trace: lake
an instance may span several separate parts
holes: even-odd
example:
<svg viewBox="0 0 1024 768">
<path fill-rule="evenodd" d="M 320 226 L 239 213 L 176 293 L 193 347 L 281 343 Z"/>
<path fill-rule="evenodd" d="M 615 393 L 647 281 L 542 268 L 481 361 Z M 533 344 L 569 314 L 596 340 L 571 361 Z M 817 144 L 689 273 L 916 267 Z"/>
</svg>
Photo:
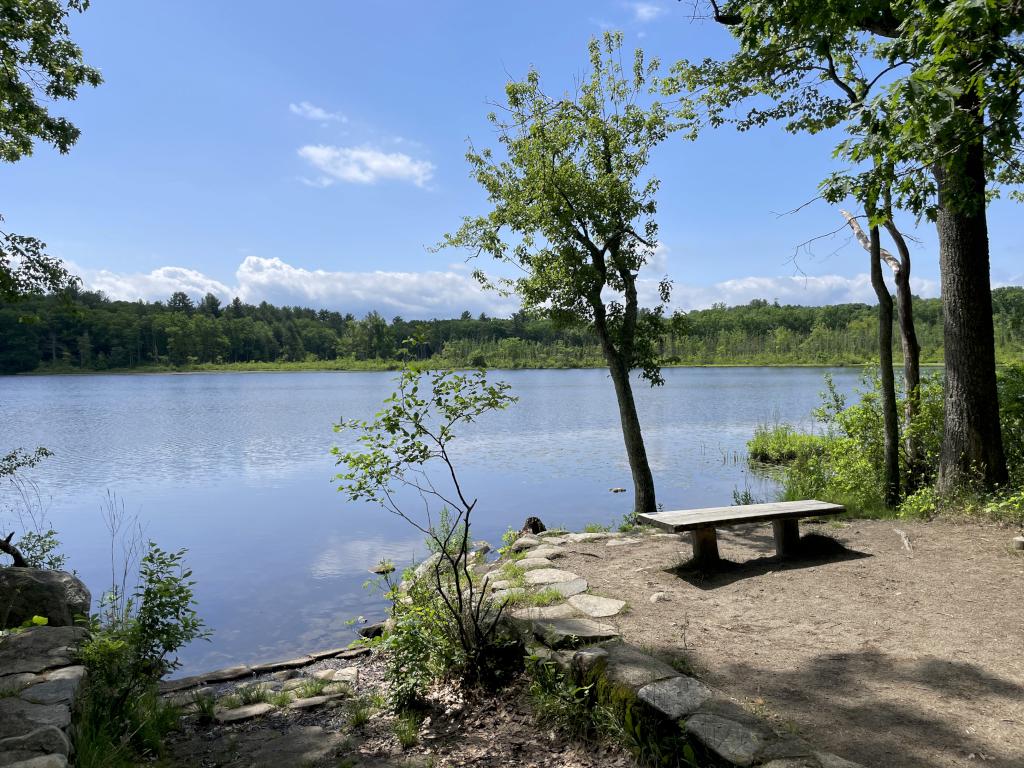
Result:
<svg viewBox="0 0 1024 768">
<path fill-rule="evenodd" d="M 166 549 L 188 548 L 200 612 L 215 635 L 184 650 L 182 674 L 242 662 L 261 662 L 349 642 L 355 635 L 350 618 L 383 618 L 384 601 L 363 586 L 370 568 L 385 556 L 400 564 L 423 556 L 422 540 L 404 521 L 368 505 L 348 503 L 336 490 L 331 445 L 344 444 L 331 427 L 341 418 L 370 418 L 393 388 L 395 373 L 302 372 L 119 376 L 115 375 L 0 377 L 0 454 L 15 447 L 47 446 L 56 454 L 30 473 L 70 562 L 97 598 L 110 583 L 110 539 L 100 514 L 110 494 L 143 524 L 146 535 Z M 503 530 L 535 514 L 549 527 L 609 523 L 631 510 L 632 492 L 612 384 L 603 370 L 492 371 L 489 378 L 507 380 L 520 400 L 513 408 L 463 428 L 456 442 L 456 460 L 467 495 L 479 497 L 473 536 L 497 543 Z M 666 509 L 731 504 L 734 489 L 770 499 L 773 482 L 750 473 L 745 460 L 745 442 L 759 423 L 782 421 L 808 426 L 827 369 L 809 368 L 666 369 L 666 386 L 652 389 L 638 380 L 635 392 L 659 501 Z M 858 370 L 832 370 L 839 391 L 850 392 L 858 385 Z M 5 488 L 0 497 L 5 534 L 12 529 L 10 505 L 18 503 Z M 628 493 L 610 493 L 612 487 L 630 488 Z"/>
</svg>

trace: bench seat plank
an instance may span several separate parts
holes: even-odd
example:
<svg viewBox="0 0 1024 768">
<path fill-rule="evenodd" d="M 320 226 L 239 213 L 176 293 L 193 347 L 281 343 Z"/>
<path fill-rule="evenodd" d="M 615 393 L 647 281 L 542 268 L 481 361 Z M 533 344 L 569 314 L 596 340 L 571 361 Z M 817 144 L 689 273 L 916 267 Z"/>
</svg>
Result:
<svg viewBox="0 0 1024 768">
<path fill-rule="evenodd" d="M 641 514 L 637 517 L 640 523 L 652 525 L 664 530 L 675 533 L 709 527 L 719 527 L 747 523 L 762 522 L 839 514 L 846 512 L 843 505 L 815 500 L 780 502 L 674 511 Z"/>
</svg>

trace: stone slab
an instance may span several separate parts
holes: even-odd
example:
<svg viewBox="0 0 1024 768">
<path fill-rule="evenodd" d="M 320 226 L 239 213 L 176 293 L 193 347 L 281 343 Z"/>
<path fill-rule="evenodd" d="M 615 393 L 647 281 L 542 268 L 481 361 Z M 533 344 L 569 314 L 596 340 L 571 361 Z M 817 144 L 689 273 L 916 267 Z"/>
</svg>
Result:
<svg viewBox="0 0 1024 768">
<path fill-rule="evenodd" d="M 534 621 L 547 619 L 564 618 L 570 618 L 578 615 L 573 607 L 565 602 L 560 604 L 540 607 L 527 607 L 518 609 L 512 612 L 512 618 L 522 621 Z"/>
<path fill-rule="evenodd" d="M 300 699 L 293 701 L 287 705 L 288 709 L 297 710 L 304 710 L 317 708 L 334 701 L 344 698 L 346 694 L 340 693 L 334 693 Z"/>
<path fill-rule="evenodd" d="M 578 574 L 563 570 L 552 568 L 543 568 L 526 572 L 524 577 L 527 584 L 535 586 L 554 584 L 572 581 L 580 578 Z"/>
<path fill-rule="evenodd" d="M 71 710 L 67 704 L 35 704 L 12 696 L 0 699 L 0 740 L 25 734 L 45 726 L 53 726 L 63 729 L 71 723 Z"/>
<path fill-rule="evenodd" d="M 565 555 L 565 549 L 559 546 L 550 546 L 547 544 L 543 544 L 530 552 L 530 556 L 536 558 L 556 559 Z"/>
<path fill-rule="evenodd" d="M 42 755 L 69 755 L 71 747 L 69 739 L 59 727 L 53 726 L 44 726 L 19 736 L 11 737 L 0 740 L 0 767 Z"/>
<path fill-rule="evenodd" d="M 516 552 L 523 551 L 541 545 L 541 540 L 534 536 L 522 536 L 511 544 L 511 551 Z"/>
<path fill-rule="evenodd" d="M 33 757 L 25 760 L 7 764 L 7 768 L 67 768 L 68 764 L 67 758 L 64 755 L 56 754 Z"/>
<path fill-rule="evenodd" d="M 252 668 L 247 665 L 237 665 L 212 671 L 207 673 L 201 677 L 204 682 L 212 683 L 233 681 L 253 674 Z"/>
<path fill-rule="evenodd" d="M 274 706 L 265 702 L 263 702 L 231 709 L 219 709 L 215 714 L 215 720 L 219 723 L 223 724 L 244 721 L 267 714 L 275 710 Z"/>
<path fill-rule="evenodd" d="M 564 597 L 568 597 L 585 592 L 588 588 L 588 582 L 582 578 L 578 578 L 571 581 L 554 583 L 545 586 L 545 590 L 552 590 L 557 592 Z"/>
<path fill-rule="evenodd" d="M 625 601 L 589 594 L 582 593 L 568 597 L 568 603 L 581 613 L 592 618 L 603 618 L 616 615 L 622 611 L 626 605 Z"/>
<path fill-rule="evenodd" d="M 258 664 L 251 667 L 252 674 L 260 674 L 274 672 L 281 670 L 298 668 L 310 665 L 316 661 L 311 655 L 307 655 L 291 659 L 271 662 Z"/>
<path fill-rule="evenodd" d="M 612 539 L 606 542 L 606 546 L 611 547 L 629 545 L 642 543 L 642 539 L 636 538 L 623 538 L 621 539 Z"/>
<path fill-rule="evenodd" d="M 711 713 L 697 713 L 686 720 L 684 729 L 687 734 L 697 740 L 709 751 L 732 764 L 741 768 L 752 766 L 774 739 L 765 726 L 741 722 Z"/>
<path fill-rule="evenodd" d="M 677 676 L 678 672 L 666 663 L 649 655 L 630 645 L 621 644 L 608 647 L 609 654 L 608 665 L 605 675 L 609 681 L 629 688 L 634 691 L 659 680 Z"/>
<path fill-rule="evenodd" d="M 589 619 L 567 618 L 535 621 L 533 625 L 533 633 L 539 640 L 552 649 L 574 648 L 583 645 L 592 644 L 616 638 L 620 636 L 615 627 L 593 621 Z"/>
<path fill-rule="evenodd" d="M 648 684 L 638 690 L 638 698 L 672 720 L 678 720 L 694 713 L 707 701 L 715 695 L 706 685 L 693 678 L 681 675 Z"/>
<path fill-rule="evenodd" d="M 507 600 L 520 598 L 526 595 L 526 590 L 522 588 L 510 588 L 493 592 L 491 596 L 492 601 L 502 602 Z"/>
</svg>

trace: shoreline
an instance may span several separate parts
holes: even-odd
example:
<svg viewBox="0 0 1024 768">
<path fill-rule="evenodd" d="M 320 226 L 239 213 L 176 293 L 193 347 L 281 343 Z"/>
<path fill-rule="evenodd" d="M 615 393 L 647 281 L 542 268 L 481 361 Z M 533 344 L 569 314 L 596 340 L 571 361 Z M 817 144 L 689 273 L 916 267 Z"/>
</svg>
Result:
<svg viewBox="0 0 1024 768">
<path fill-rule="evenodd" d="M 404 367 L 399 364 L 389 364 L 376 367 L 339 367 L 327 365 L 306 364 L 295 367 L 269 363 L 235 367 L 231 365 L 215 366 L 148 368 L 123 368 L 104 370 L 39 370 L 8 374 L 0 374 L 0 378 L 24 378 L 54 376 L 92 376 L 203 375 L 265 373 L 376 373 L 400 371 Z M 871 362 L 760 363 L 739 362 L 735 363 L 685 363 L 663 364 L 661 369 L 723 369 L 756 368 L 775 369 L 788 368 L 827 369 L 836 368 L 865 369 L 876 365 Z M 488 371 L 552 371 L 603 370 L 605 365 L 588 366 L 558 366 L 484 367 Z M 944 362 L 921 362 L 921 367 L 925 369 L 944 369 Z M 997 368 L 1018 364 L 1024 361 L 997 362 Z M 425 364 L 411 366 L 425 370 L 437 370 L 435 366 Z M 480 370 L 471 366 L 454 366 L 451 370 Z"/>
</svg>

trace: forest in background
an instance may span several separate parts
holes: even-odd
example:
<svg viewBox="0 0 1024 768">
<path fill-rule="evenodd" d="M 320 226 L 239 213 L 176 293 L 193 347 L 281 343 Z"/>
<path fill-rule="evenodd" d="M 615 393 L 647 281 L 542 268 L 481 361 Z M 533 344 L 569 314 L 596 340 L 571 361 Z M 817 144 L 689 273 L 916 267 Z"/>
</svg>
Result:
<svg viewBox="0 0 1024 768">
<path fill-rule="evenodd" d="M 463 313 L 458 319 L 408 320 L 372 312 L 361 318 L 334 311 L 244 303 L 236 298 L 225 306 L 212 294 L 197 302 L 180 292 L 164 302 L 111 301 L 99 293 L 82 291 L 69 296 L 34 296 L 15 305 L 0 305 L 0 373 L 267 367 L 362 369 L 396 367 L 405 357 L 443 367 L 539 368 L 550 367 L 599 367 L 605 365 L 596 338 L 584 327 L 559 327 L 553 321 L 519 312 L 506 319 Z M 746 305 L 727 307 L 723 304 L 666 317 L 658 350 L 665 365 L 855 365 L 877 361 L 877 306 L 855 303 L 824 306 L 797 306 L 757 299 Z M 1002 287 L 992 291 L 997 356 L 1000 364 L 1024 360 L 1024 287 Z M 914 299 L 914 313 L 924 363 L 942 363 L 942 311 L 940 299 Z"/>
</svg>

